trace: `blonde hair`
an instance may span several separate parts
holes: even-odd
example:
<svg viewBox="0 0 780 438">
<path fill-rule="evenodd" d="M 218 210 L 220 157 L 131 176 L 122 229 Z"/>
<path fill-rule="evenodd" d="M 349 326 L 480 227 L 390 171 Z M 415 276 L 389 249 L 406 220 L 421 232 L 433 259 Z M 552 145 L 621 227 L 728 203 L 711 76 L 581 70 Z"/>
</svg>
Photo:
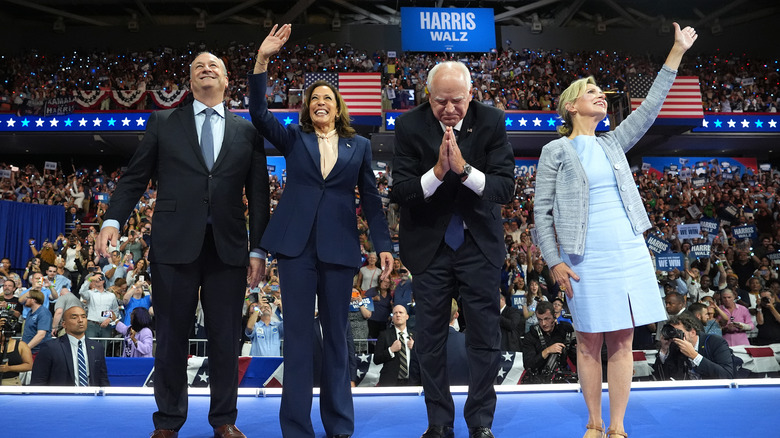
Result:
<svg viewBox="0 0 780 438">
<path fill-rule="evenodd" d="M 451 299 L 451 304 L 450 321 L 452 321 L 455 317 L 455 316 L 458 312 L 459 307 L 457 302 L 455 299 Z"/>
<path fill-rule="evenodd" d="M 597 85 L 593 76 L 589 76 L 589 77 L 576 80 L 569 85 L 560 95 L 557 110 L 559 116 L 564 124 L 557 127 L 557 132 L 562 136 L 567 136 L 572 133 L 573 127 L 571 113 L 566 109 L 567 104 L 572 103 L 579 97 L 582 95 L 589 84 Z"/>
</svg>

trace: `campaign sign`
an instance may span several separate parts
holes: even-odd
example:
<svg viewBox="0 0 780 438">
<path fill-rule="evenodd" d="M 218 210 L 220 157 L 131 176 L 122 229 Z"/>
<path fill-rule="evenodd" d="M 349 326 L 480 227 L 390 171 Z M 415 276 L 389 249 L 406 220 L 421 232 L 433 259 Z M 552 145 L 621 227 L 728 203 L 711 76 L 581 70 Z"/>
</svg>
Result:
<svg viewBox="0 0 780 438">
<path fill-rule="evenodd" d="M 736 219 L 736 218 L 738 211 L 737 207 L 733 204 L 729 203 L 723 210 L 723 214 L 722 218 L 731 220 Z"/>
<path fill-rule="evenodd" d="M 270 173 L 274 173 L 276 170 L 276 166 L 274 165 L 267 165 L 267 171 Z"/>
<path fill-rule="evenodd" d="M 734 237 L 739 240 L 746 239 L 753 239 L 757 238 L 757 227 L 754 225 L 745 225 L 747 226 L 733 227 L 732 232 Z"/>
<path fill-rule="evenodd" d="M 539 159 L 530 157 L 515 157 L 515 176 L 517 177 L 534 176 L 538 165 Z"/>
<path fill-rule="evenodd" d="M 682 270 L 684 269 L 684 258 L 683 254 L 677 253 L 670 253 L 666 254 L 661 254 L 656 256 L 656 269 L 663 271 L 671 271 L 675 269 Z"/>
<path fill-rule="evenodd" d="M 55 162 L 49 161 L 45 161 L 44 169 L 47 170 L 56 170 L 57 168 L 57 163 Z"/>
<path fill-rule="evenodd" d="M 780 253 L 776 252 L 777 253 L 772 253 L 766 254 L 766 257 L 774 263 L 772 264 L 780 264 Z"/>
<path fill-rule="evenodd" d="M 694 178 L 692 179 L 692 183 L 694 188 L 701 188 L 707 185 L 707 178 L 701 177 L 698 178 Z"/>
<path fill-rule="evenodd" d="M 715 234 L 719 231 L 719 226 L 718 221 L 712 219 L 704 218 L 699 221 L 701 231 L 705 231 L 711 234 Z"/>
<path fill-rule="evenodd" d="M 697 219 L 702 216 L 702 212 L 701 211 L 697 205 L 690 205 L 687 210 L 691 216 L 695 219 Z"/>
<path fill-rule="evenodd" d="M 522 309 L 525 303 L 525 294 L 515 294 L 511 295 L 512 302 L 512 306 L 518 309 Z"/>
<path fill-rule="evenodd" d="M 670 249 L 670 243 L 667 241 L 659 238 L 652 234 L 647 237 L 646 243 L 649 249 L 656 254 L 660 254 L 668 252 Z"/>
<path fill-rule="evenodd" d="M 405 51 L 424 52 L 489 52 L 496 47 L 494 12 L 493 8 L 433 8 L 401 7 L 401 16 L 402 48 Z"/>
<path fill-rule="evenodd" d="M 11 178 L 12 174 L 11 170 L 0 170 L 0 178 Z"/>
<path fill-rule="evenodd" d="M 711 244 L 696 244 L 691 246 L 691 252 L 695 257 L 700 258 L 709 258 L 711 251 Z"/>
<path fill-rule="evenodd" d="M 696 224 L 683 224 L 677 225 L 678 238 L 683 239 L 688 239 L 699 238 L 701 237 L 700 226 L 697 222 Z"/>
</svg>

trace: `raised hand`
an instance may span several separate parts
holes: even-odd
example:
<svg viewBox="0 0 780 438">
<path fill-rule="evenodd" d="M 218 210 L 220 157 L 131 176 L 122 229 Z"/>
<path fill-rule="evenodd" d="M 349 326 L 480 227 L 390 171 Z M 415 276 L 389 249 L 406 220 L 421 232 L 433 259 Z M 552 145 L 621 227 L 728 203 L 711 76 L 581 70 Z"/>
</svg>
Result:
<svg viewBox="0 0 780 438">
<path fill-rule="evenodd" d="M 682 50 L 687 50 L 691 47 L 698 37 L 697 33 L 692 27 L 688 26 L 683 29 L 681 29 L 678 23 L 674 22 L 673 24 L 675 31 L 675 44 L 679 46 Z"/>
<path fill-rule="evenodd" d="M 288 40 L 291 33 L 291 24 L 285 24 L 280 27 L 278 25 L 274 25 L 268 35 L 261 44 L 260 48 L 258 50 L 258 60 L 265 62 L 272 56 L 277 53 L 286 42 Z"/>
</svg>

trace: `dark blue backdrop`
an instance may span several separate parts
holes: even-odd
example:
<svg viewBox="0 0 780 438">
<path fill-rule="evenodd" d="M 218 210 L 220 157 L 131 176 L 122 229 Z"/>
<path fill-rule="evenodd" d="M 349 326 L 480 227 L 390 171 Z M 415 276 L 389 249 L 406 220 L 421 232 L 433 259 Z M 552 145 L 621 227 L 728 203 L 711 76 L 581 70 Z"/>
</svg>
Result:
<svg viewBox="0 0 780 438">
<path fill-rule="evenodd" d="M 65 211 L 63 206 L 52 206 L 9 201 L 0 201 L 0 257 L 8 257 L 11 261 L 13 270 L 23 269 L 32 255 L 29 245 L 29 239 L 35 239 L 36 248 L 40 249 L 42 241 L 47 238 L 53 242 L 60 233 L 64 233 L 65 227 Z"/>
</svg>

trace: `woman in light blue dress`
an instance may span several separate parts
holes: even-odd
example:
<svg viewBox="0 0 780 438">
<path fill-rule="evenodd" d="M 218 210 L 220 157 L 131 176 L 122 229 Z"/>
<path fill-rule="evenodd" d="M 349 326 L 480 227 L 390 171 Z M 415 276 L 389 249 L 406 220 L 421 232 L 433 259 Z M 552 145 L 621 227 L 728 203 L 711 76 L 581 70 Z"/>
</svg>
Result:
<svg viewBox="0 0 780 438">
<path fill-rule="evenodd" d="M 623 423 L 632 380 L 633 360 L 631 348 L 634 327 L 663 320 L 666 316 L 659 294 L 653 266 L 642 233 L 651 226 L 624 154 L 640 139 L 653 123 L 673 82 L 682 57 L 698 37 L 691 27 L 682 29 L 674 22 L 675 41 L 663 67 L 656 78 L 643 104 L 613 131 L 596 138 L 595 128 L 607 115 L 607 102 L 604 94 L 591 77 L 575 81 L 561 95 L 557 111 L 565 123 L 558 129 L 562 137 L 546 145 L 542 151 L 537 172 L 534 214 L 540 248 L 554 279 L 566 294 L 577 336 L 578 373 L 589 414 L 585 437 L 597 438 L 605 436 L 601 414 L 601 345 L 606 340 L 608 351 L 608 377 L 610 408 L 610 428 L 606 434 L 608 438 L 627 437 Z"/>
</svg>

